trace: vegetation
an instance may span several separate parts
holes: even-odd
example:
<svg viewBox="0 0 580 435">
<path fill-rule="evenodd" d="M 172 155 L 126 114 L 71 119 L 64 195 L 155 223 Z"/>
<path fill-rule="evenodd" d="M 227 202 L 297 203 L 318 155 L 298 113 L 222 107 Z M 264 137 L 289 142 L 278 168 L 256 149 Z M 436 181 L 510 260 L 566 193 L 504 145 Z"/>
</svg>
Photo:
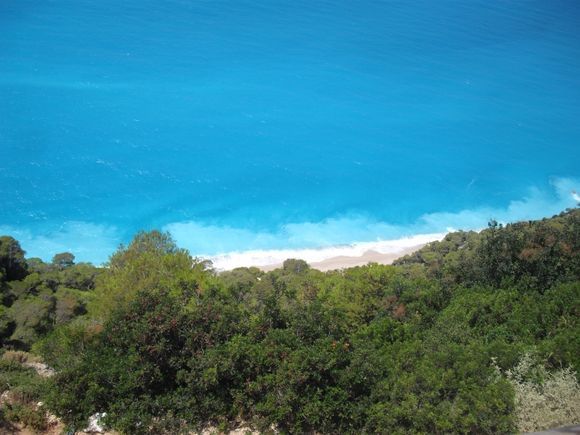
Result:
<svg viewBox="0 0 580 435">
<path fill-rule="evenodd" d="M 523 432 L 533 431 L 539 427 L 557 427 L 565 425 L 570 422 L 580 422 L 580 386 L 575 375 L 569 368 L 557 370 L 550 372 L 530 354 L 526 352 L 514 368 L 507 371 L 507 377 L 515 392 L 516 414 L 517 428 Z"/>
<path fill-rule="evenodd" d="M 94 296 L 95 282 L 103 271 L 87 263 L 74 264 L 74 256 L 68 252 L 55 255 L 53 262 L 48 265 L 38 258 L 24 259 L 24 252 L 17 241 L 10 237 L 0 237 L 0 289 L 3 303 L 0 307 L 0 344 L 8 349 L 29 350 L 34 343 L 58 326 L 86 313 L 86 307 Z"/>
<path fill-rule="evenodd" d="M 35 373 L 34 369 L 22 365 L 28 361 L 29 355 L 23 352 L 6 351 L 0 359 L 0 432 L 7 432 L 13 430 L 8 422 L 25 424 L 37 431 L 47 430 L 48 424 L 45 411 L 38 406 L 38 402 L 45 392 L 47 381 Z"/>
<path fill-rule="evenodd" d="M 580 210 L 570 210 L 554 218 L 503 226 L 492 221 L 487 231 L 453 233 L 390 266 L 371 265 L 323 274 L 300 260 L 287 260 L 281 268 L 268 273 L 250 267 L 217 274 L 210 265 L 177 248 L 169 235 L 157 232 L 139 233 L 128 247 L 120 247 L 103 269 L 75 262 L 71 253 L 59 253 L 49 265 L 37 259 L 26 259 L 17 241 L 9 237 L 0 238 L 0 285 L 3 303 L 0 312 L 0 335 L 4 351 L 31 350 L 59 372 L 54 378 L 36 383 L 33 373 L 18 361 L 18 353 L 7 353 L 0 367 L 0 381 L 14 390 L 21 386 L 73 428 L 82 428 L 91 414 L 106 412 L 106 424 L 125 433 L 183 433 L 211 425 L 224 429 L 244 423 L 266 432 L 273 427 L 284 433 L 505 433 L 543 429 L 554 425 L 580 423 L 578 375 L 580 368 Z M 3 418 L 42 427 L 33 410 L 4 405 Z"/>
</svg>

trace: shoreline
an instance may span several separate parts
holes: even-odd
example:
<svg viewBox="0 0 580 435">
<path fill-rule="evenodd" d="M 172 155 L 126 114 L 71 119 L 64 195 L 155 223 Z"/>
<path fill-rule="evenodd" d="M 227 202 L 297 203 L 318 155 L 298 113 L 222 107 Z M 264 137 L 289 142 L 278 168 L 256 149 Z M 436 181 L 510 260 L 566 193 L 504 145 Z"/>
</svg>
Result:
<svg viewBox="0 0 580 435">
<path fill-rule="evenodd" d="M 346 269 L 351 267 L 364 266 L 370 263 L 376 263 L 384 265 L 389 265 L 399 258 L 417 251 L 428 244 L 426 243 L 406 248 L 396 253 L 382 253 L 372 250 L 367 251 L 359 256 L 341 256 L 331 257 L 322 261 L 316 262 L 308 262 L 311 268 L 323 272 Z M 262 271 L 267 272 L 282 267 L 283 263 L 280 263 L 258 267 Z"/>
<path fill-rule="evenodd" d="M 256 267 L 264 271 L 269 271 L 281 267 L 284 261 L 288 259 L 301 259 L 307 262 L 312 268 L 325 271 L 365 265 L 371 262 L 382 264 L 390 264 L 396 259 L 414 252 L 429 243 L 443 239 L 447 233 L 433 233 L 429 234 L 420 234 L 393 240 L 382 240 L 370 242 L 360 242 L 349 244 L 316 248 L 292 249 L 284 249 L 237 251 L 212 256 L 208 255 L 197 256 L 212 261 L 214 267 L 218 272 L 231 270 L 241 267 Z"/>
</svg>

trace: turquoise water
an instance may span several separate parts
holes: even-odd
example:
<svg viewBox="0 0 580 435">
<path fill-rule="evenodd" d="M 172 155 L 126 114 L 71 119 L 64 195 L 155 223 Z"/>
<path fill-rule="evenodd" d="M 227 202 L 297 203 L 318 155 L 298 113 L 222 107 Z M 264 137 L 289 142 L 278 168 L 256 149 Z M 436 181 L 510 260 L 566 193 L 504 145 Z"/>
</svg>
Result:
<svg viewBox="0 0 580 435">
<path fill-rule="evenodd" d="M 544 217 L 576 204 L 572 191 L 580 188 L 580 1 L 399 1 L 113 0 L 4 0 L 0 4 L 0 229 L 18 237 L 29 254 L 49 259 L 56 251 L 71 250 L 81 259 L 99 263 L 139 229 L 169 229 L 181 245 L 203 255 L 250 249 L 293 249 L 399 238 L 413 234 L 441 232 L 451 228 L 481 228 L 489 218 L 508 220 Z"/>
</svg>

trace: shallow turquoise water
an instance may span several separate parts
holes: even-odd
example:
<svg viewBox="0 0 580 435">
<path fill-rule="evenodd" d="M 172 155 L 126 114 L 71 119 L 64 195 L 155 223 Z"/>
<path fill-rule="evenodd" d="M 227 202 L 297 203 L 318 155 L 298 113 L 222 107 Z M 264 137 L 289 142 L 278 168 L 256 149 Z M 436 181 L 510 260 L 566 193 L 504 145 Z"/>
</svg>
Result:
<svg viewBox="0 0 580 435">
<path fill-rule="evenodd" d="M 103 262 L 119 242 L 127 242 L 137 229 L 165 228 L 172 231 L 178 242 L 196 254 L 213 254 L 235 250 L 315 247 L 399 237 L 415 233 L 444 231 L 449 227 L 477 228 L 493 217 L 507 220 L 543 217 L 576 204 L 571 191 L 580 188 L 580 3 L 576 1 L 406 1 L 296 1 L 10 0 L 0 2 L 0 230 L 18 236 L 29 254 L 50 258 L 56 251 L 71 250 L 82 260 Z"/>
</svg>

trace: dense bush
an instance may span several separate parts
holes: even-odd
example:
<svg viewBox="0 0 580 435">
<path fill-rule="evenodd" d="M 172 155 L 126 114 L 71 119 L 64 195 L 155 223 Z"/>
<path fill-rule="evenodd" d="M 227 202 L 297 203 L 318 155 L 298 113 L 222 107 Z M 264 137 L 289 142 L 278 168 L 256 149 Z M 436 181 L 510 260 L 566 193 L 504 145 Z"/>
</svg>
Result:
<svg viewBox="0 0 580 435">
<path fill-rule="evenodd" d="M 429 275 L 440 279 L 445 283 L 460 283 L 467 286 L 478 283 L 498 288 L 516 285 L 520 288 L 542 292 L 558 282 L 576 279 L 580 273 L 580 210 L 574 209 L 552 218 L 539 221 L 519 222 L 504 226 L 494 221 L 490 222 L 489 228 L 480 233 L 468 232 L 449 233 L 442 242 L 435 242 L 409 256 L 397 260 L 395 264 L 401 265 L 422 264 Z"/>
<path fill-rule="evenodd" d="M 3 282 L 7 303 L 0 313 L 0 334 L 6 346 L 31 347 L 59 371 L 43 396 L 50 408 L 74 428 L 84 427 L 88 415 L 106 411 L 108 425 L 127 433 L 182 433 L 210 425 L 224 429 L 244 423 L 267 432 L 273 427 L 285 433 L 502 433 L 566 423 L 579 423 L 575 406 L 580 349 L 579 211 L 573 210 L 551 219 L 503 226 L 493 222 L 483 233 L 455 232 L 390 266 L 373 265 L 325 273 L 314 270 L 301 260 L 287 260 L 280 269 L 266 273 L 254 268 L 242 268 L 216 275 L 210 265 L 177 248 L 169 236 L 160 232 L 142 233 L 112 256 L 106 270 L 77 265 L 71 255 L 58 255 L 52 264 L 28 260 L 25 277 Z M 534 352 L 539 362 L 532 371 L 523 366 L 527 353 Z M 530 413 L 548 400 L 550 406 L 532 418 Z"/>
<path fill-rule="evenodd" d="M 27 265 L 24 257 L 25 253 L 20 246 L 17 240 L 9 236 L 0 236 L 0 281 L 9 281 L 23 279 L 27 274 Z"/>
<path fill-rule="evenodd" d="M 53 330 L 56 326 L 67 323 L 80 316 L 87 313 L 87 306 L 94 298 L 95 281 L 102 270 L 86 263 L 72 264 L 72 254 L 64 253 L 57 255 L 57 262 L 50 264 L 44 263 L 40 259 L 18 260 L 20 273 L 17 279 L 4 281 L 0 280 L 0 290 L 2 290 L 2 303 L 0 307 L 0 342 L 4 347 L 28 350 L 35 343 Z M 19 246 L 14 240 L 11 244 L 12 253 L 18 252 L 14 246 Z"/>
</svg>

